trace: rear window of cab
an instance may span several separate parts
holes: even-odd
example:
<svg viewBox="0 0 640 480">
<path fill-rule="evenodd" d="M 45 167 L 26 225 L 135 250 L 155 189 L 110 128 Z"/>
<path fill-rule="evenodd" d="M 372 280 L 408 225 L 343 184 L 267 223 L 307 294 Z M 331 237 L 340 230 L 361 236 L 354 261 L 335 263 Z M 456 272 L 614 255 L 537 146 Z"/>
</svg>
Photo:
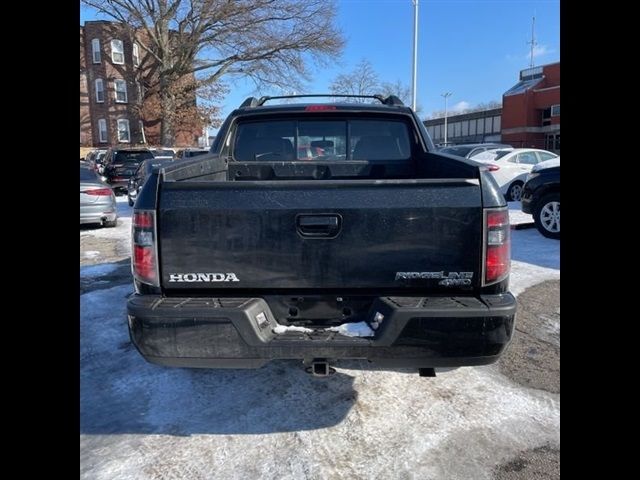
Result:
<svg viewBox="0 0 640 480">
<path fill-rule="evenodd" d="M 411 157 L 411 143 L 407 123 L 401 120 L 381 119 L 306 119 L 284 120 L 242 121 L 237 125 L 233 143 L 232 155 L 235 160 L 244 162 L 259 161 L 323 161 L 336 162 L 350 160 L 405 160 Z"/>
</svg>

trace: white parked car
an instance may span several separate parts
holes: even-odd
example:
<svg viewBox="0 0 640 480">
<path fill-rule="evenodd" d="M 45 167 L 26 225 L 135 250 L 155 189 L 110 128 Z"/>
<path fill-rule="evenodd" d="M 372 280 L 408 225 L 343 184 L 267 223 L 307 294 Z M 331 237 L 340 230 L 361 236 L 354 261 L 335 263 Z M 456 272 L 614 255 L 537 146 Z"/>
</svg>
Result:
<svg viewBox="0 0 640 480">
<path fill-rule="evenodd" d="M 501 149 L 489 150 L 473 157 L 472 160 L 479 161 L 487 164 L 489 170 L 498 184 L 507 201 L 520 201 L 522 194 L 523 187 L 528 175 L 534 166 L 542 162 L 559 158 L 559 156 L 551 152 L 537 149 L 517 148 L 513 149 Z"/>
</svg>

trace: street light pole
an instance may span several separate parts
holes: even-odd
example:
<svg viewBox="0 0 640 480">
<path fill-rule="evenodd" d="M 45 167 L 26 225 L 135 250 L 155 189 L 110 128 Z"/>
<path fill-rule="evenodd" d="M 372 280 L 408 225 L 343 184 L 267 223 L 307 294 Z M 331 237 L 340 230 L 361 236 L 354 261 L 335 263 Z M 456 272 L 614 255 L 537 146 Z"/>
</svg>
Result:
<svg viewBox="0 0 640 480">
<path fill-rule="evenodd" d="M 414 8 L 414 30 L 413 53 L 413 67 L 412 90 L 412 108 L 415 112 L 417 101 L 417 51 L 418 29 L 418 0 L 412 0 Z"/>
<path fill-rule="evenodd" d="M 444 127 L 444 141 L 445 147 L 447 144 L 447 98 L 453 94 L 451 92 L 447 92 L 440 95 L 444 97 L 445 102 L 445 106 Z"/>
</svg>

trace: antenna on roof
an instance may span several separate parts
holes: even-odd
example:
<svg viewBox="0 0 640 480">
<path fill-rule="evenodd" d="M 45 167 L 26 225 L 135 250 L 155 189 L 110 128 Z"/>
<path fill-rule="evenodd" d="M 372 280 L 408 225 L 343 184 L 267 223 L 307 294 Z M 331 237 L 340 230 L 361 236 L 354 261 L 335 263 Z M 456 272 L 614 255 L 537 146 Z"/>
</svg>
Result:
<svg viewBox="0 0 640 480">
<path fill-rule="evenodd" d="M 530 68 L 534 67 L 534 47 L 538 44 L 535 40 L 535 35 L 534 31 L 535 25 L 535 12 L 532 21 L 531 41 L 527 43 L 531 45 L 530 62 Z"/>
</svg>

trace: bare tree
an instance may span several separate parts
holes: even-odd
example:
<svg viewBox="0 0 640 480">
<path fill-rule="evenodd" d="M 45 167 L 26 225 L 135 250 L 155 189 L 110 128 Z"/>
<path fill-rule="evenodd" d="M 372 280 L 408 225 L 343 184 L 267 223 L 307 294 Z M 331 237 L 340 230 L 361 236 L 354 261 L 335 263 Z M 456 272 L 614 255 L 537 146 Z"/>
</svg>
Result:
<svg viewBox="0 0 640 480">
<path fill-rule="evenodd" d="M 330 91 L 335 94 L 354 95 L 372 95 L 380 93 L 380 84 L 378 76 L 370 62 L 363 58 L 358 65 L 350 72 L 338 75 L 330 85 Z M 369 102 L 365 99 L 352 99 L 354 102 L 361 103 Z"/>
<path fill-rule="evenodd" d="M 174 115 L 180 99 L 176 98 L 176 86 L 189 74 L 197 79 L 197 88 L 211 86 L 230 78 L 243 76 L 253 79 L 257 86 L 274 85 L 281 87 L 299 86 L 309 75 L 309 62 L 323 63 L 341 53 L 344 43 L 342 34 L 334 24 L 337 8 L 334 0 L 81 0 L 87 5 L 123 24 L 134 38 L 139 31 L 149 40 L 139 42 L 142 48 L 157 65 L 156 71 L 162 116 L 161 135 L 163 144 L 167 145 L 173 142 Z"/>
<path fill-rule="evenodd" d="M 330 91 L 335 94 L 362 95 L 369 95 L 380 94 L 384 96 L 395 95 L 406 105 L 411 105 L 412 98 L 411 93 L 411 89 L 399 79 L 394 82 L 387 82 L 381 83 L 378 75 L 370 62 L 366 59 L 362 59 L 358 65 L 350 72 L 338 75 L 333 81 L 330 87 Z M 355 102 L 361 103 L 368 102 L 368 99 L 351 99 Z M 417 105 L 416 112 L 421 112 L 421 107 Z"/>
</svg>

